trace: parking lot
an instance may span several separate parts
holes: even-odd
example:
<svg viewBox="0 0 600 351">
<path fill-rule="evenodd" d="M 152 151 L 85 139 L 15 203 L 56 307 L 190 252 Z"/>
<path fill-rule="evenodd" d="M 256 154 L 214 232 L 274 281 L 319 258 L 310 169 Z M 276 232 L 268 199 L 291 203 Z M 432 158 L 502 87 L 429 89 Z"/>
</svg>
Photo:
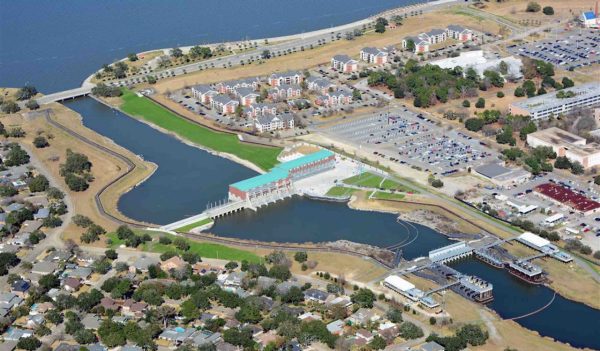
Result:
<svg viewBox="0 0 600 351">
<path fill-rule="evenodd" d="M 504 218 L 509 220 L 518 219 L 531 221 L 537 226 L 551 230 L 555 230 L 565 239 L 579 238 L 585 244 L 590 246 L 595 250 L 600 249 L 600 212 L 586 216 L 565 205 L 560 205 L 539 195 L 533 190 L 536 186 L 546 183 L 555 183 L 596 201 L 600 201 L 600 192 L 597 186 L 592 182 L 588 183 L 565 178 L 550 173 L 545 175 L 541 174 L 524 183 L 505 188 L 495 187 L 480 188 L 479 197 L 469 198 L 469 202 L 476 203 L 486 203 L 499 212 L 503 211 Z M 534 210 L 523 215 L 509 203 L 527 206 L 538 206 Z M 565 217 L 555 223 L 555 227 L 544 222 L 549 216 L 560 213 Z"/>
<path fill-rule="evenodd" d="M 562 31 L 554 34 L 554 38 L 518 45 L 513 45 L 508 47 L 509 51 L 514 54 L 541 60 L 548 62 L 566 69 L 575 69 L 579 67 L 600 63 L 600 37 L 596 31 L 588 29 L 580 30 Z"/>
<path fill-rule="evenodd" d="M 474 167 L 491 161 L 497 157 L 491 150 L 487 150 L 479 141 L 459 132 L 453 130 L 449 131 L 437 126 L 434 122 L 419 114 L 403 109 L 390 112 L 380 113 L 349 121 L 326 128 L 322 131 L 359 145 L 377 147 L 376 154 L 402 164 L 406 164 L 439 174 L 446 175 L 470 167 Z"/>
</svg>

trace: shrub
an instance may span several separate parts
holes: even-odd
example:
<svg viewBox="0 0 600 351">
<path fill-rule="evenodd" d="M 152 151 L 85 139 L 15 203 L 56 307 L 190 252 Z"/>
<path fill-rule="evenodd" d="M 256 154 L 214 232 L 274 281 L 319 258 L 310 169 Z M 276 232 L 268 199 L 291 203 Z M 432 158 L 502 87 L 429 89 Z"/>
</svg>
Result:
<svg viewBox="0 0 600 351">
<path fill-rule="evenodd" d="M 36 110 L 40 107 L 38 103 L 35 99 L 31 99 L 26 102 L 25 106 L 31 110 Z"/>
<path fill-rule="evenodd" d="M 554 15 L 554 11 L 553 7 L 549 6 L 547 6 L 543 8 L 542 12 L 546 15 Z"/>
<path fill-rule="evenodd" d="M 496 96 L 499 98 L 503 98 L 505 95 L 502 91 L 498 91 L 500 92 L 497 92 Z"/>
<path fill-rule="evenodd" d="M 485 99 L 480 97 L 477 101 L 475 105 L 476 108 L 484 108 L 485 106 Z"/>
<path fill-rule="evenodd" d="M 470 107 L 470 103 L 469 100 L 465 100 L 462 102 L 462 106 L 466 108 Z"/>
<path fill-rule="evenodd" d="M 541 10 L 541 6 L 536 2 L 529 2 L 526 8 L 526 11 L 529 12 L 538 12 Z"/>
<path fill-rule="evenodd" d="M 49 142 L 47 140 L 44 136 L 37 136 L 33 141 L 33 145 L 37 148 L 44 148 L 49 146 Z"/>
</svg>

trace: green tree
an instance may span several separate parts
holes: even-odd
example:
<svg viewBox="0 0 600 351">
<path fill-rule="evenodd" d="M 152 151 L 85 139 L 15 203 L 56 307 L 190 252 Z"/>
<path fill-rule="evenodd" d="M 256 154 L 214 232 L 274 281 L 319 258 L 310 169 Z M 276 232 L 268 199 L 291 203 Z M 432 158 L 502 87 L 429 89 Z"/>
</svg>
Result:
<svg viewBox="0 0 600 351">
<path fill-rule="evenodd" d="M 473 346 L 477 346 L 484 345 L 488 337 L 488 333 L 482 330 L 478 325 L 470 324 L 465 324 L 455 335 L 464 341 L 464 342 L 469 344 Z"/>
<path fill-rule="evenodd" d="M 8 100 L 10 101 L 5 101 L 1 104 L 0 108 L 3 113 L 11 114 L 14 113 L 18 112 L 20 109 L 19 105 L 13 101 L 12 101 Z"/>
<path fill-rule="evenodd" d="M 18 339 L 17 348 L 20 349 L 31 351 L 33 351 L 37 349 L 41 346 L 41 341 L 35 337 L 33 336 L 29 336 L 31 337 L 26 337 Z"/>
<path fill-rule="evenodd" d="M 40 174 L 31 179 L 31 180 L 28 185 L 31 192 L 41 192 L 46 191 L 49 187 L 49 182 L 47 178 L 43 175 Z"/>
<path fill-rule="evenodd" d="M 307 253 L 304 251 L 300 251 L 295 253 L 294 258 L 297 262 L 302 263 L 307 261 L 308 257 Z"/>
<path fill-rule="evenodd" d="M 514 161 L 518 158 L 522 157 L 524 154 L 522 150 L 518 148 L 514 147 L 515 148 L 504 149 L 502 152 L 503 155 L 508 159 L 512 161 Z"/>
<path fill-rule="evenodd" d="M 424 336 L 423 330 L 421 328 L 414 324 L 410 322 L 404 322 L 400 325 L 399 332 L 400 336 L 405 339 L 417 339 Z"/>
<path fill-rule="evenodd" d="M 181 49 L 176 47 L 170 50 L 170 54 L 172 57 L 179 58 L 183 56 L 183 53 Z"/>
<path fill-rule="evenodd" d="M 517 97 L 521 97 L 525 96 L 525 90 L 521 87 L 517 87 L 514 91 L 514 96 Z"/>
<path fill-rule="evenodd" d="M 534 1 L 530 2 L 529 2 L 526 8 L 526 11 L 529 12 L 538 12 L 541 10 L 541 6 L 536 2 L 532 2 Z"/>
<path fill-rule="evenodd" d="M 567 169 L 571 168 L 571 163 L 567 157 L 565 156 L 559 156 L 561 157 L 557 157 L 554 164 L 554 167 L 560 169 Z"/>
<path fill-rule="evenodd" d="M 288 267 L 284 265 L 273 265 L 269 270 L 269 276 L 279 280 L 284 281 L 288 280 L 291 276 L 291 274 Z"/>
<path fill-rule="evenodd" d="M 480 97 L 477 101 L 475 105 L 476 108 L 484 108 L 485 106 L 485 99 Z"/>
<path fill-rule="evenodd" d="M 22 149 L 19 145 L 15 143 L 11 143 L 9 146 L 9 150 L 4 159 L 4 165 L 8 167 L 18 166 L 29 163 L 30 158 L 26 151 Z"/>
<path fill-rule="evenodd" d="M 468 130 L 476 132 L 481 130 L 483 128 L 484 124 L 484 123 L 483 119 L 479 118 L 470 118 L 465 121 L 465 126 Z"/>
<path fill-rule="evenodd" d="M 134 62 L 138 60 L 139 59 L 137 55 L 138 54 L 133 53 L 129 53 L 127 56 L 129 61 L 132 62 Z"/>
<path fill-rule="evenodd" d="M 554 11 L 553 7 L 549 6 L 545 6 L 542 11 L 545 15 L 554 15 Z"/>
<path fill-rule="evenodd" d="M 30 85 L 25 85 L 25 86 L 21 88 L 17 91 L 16 96 L 17 100 L 22 101 L 30 99 L 35 96 L 38 92 L 36 88 L 34 86 Z"/>
<path fill-rule="evenodd" d="M 528 124 L 521 129 L 519 135 L 520 139 L 524 141 L 527 139 L 527 135 L 529 134 L 537 131 L 537 127 L 535 123 L 532 121 L 531 120 Z"/>
<path fill-rule="evenodd" d="M 235 315 L 236 319 L 242 323 L 257 323 L 261 321 L 262 317 L 259 308 L 252 304 L 246 303 L 241 306 L 239 311 Z"/>
<path fill-rule="evenodd" d="M 373 304 L 376 299 L 376 297 L 374 293 L 369 289 L 365 288 L 360 288 L 360 289 L 352 294 L 351 297 L 352 302 L 360 306 L 361 307 L 368 308 L 372 308 Z"/>
<path fill-rule="evenodd" d="M 567 77 L 563 77 L 562 80 L 562 84 L 563 88 L 567 88 L 575 86 L 574 81 Z"/>
<path fill-rule="evenodd" d="M 386 312 L 386 316 L 391 322 L 396 323 L 401 323 L 403 320 L 402 315 L 402 311 L 399 309 L 395 308 L 391 308 Z"/>
<path fill-rule="evenodd" d="M 579 175 L 584 173 L 584 169 L 582 164 L 577 161 L 571 163 L 571 172 L 576 175 Z"/>
<path fill-rule="evenodd" d="M 49 143 L 47 139 L 43 136 L 37 136 L 33 141 L 33 145 L 37 148 L 44 148 L 49 146 Z"/>
<path fill-rule="evenodd" d="M 29 99 L 25 104 L 26 107 L 31 110 L 36 110 L 40 107 L 38 103 L 35 99 Z"/>
<path fill-rule="evenodd" d="M 376 335 L 373 339 L 369 344 L 369 345 L 372 350 L 377 350 L 384 349 L 387 345 L 387 344 L 384 338 L 378 335 Z"/>
</svg>

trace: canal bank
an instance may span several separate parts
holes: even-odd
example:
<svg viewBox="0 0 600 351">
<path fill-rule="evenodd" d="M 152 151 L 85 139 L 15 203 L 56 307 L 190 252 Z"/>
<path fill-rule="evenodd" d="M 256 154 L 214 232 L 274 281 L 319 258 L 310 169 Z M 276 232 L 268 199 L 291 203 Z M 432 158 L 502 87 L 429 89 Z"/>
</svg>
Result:
<svg viewBox="0 0 600 351">
<path fill-rule="evenodd" d="M 201 212 L 207 202 L 224 197 L 228 184 L 257 174 L 243 166 L 182 143 L 173 137 L 158 131 L 139 121 L 90 99 L 80 99 L 65 104 L 81 114 L 85 125 L 160 166 L 152 177 L 123 196 L 119 202 L 119 209 L 130 218 L 158 223 L 169 223 L 184 216 Z M 217 221 L 211 231 L 219 235 L 238 238 L 280 242 L 320 242 L 344 239 L 383 247 L 399 243 L 410 244 L 401 248 L 403 256 L 408 259 L 424 255 L 430 250 L 448 244 L 450 240 L 427 227 L 396 222 L 396 215 L 376 212 L 353 211 L 344 204 L 318 201 L 295 197 L 262 209 L 258 212 L 244 211 Z M 600 311 L 558 296 L 548 309 L 554 313 L 562 313 L 561 318 L 578 321 L 562 328 L 555 328 L 556 320 L 549 320 L 547 315 L 536 314 L 516 321 L 522 325 L 559 341 L 582 347 L 600 348 L 593 339 L 586 336 L 597 332 L 594 321 L 600 320 Z M 529 313 L 540 307 L 552 291 L 544 287 L 529 287 L 506 272 L 489 270 L 479 262 L 466 261 L 465 273 L 471 271 L 494 284 L 496 299 L 491 307 L 501 316 L 508 318 Z M 523 302 L 517 306 L 510 300 L 502 300 L 507 297 Z M 580 311 L 585 311 L 584 318 L 579 318 Z"/>
</svg>

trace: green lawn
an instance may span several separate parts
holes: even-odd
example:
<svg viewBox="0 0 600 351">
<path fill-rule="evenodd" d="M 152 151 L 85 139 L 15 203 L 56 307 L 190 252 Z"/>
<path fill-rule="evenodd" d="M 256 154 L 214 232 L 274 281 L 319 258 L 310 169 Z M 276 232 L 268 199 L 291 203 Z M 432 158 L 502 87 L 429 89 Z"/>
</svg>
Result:
<svg viewBox="0 0 600 351">
<path fill-rule="evenodd" d="M 375 193 L 372 198 L 376 199 L 389 200 L 401 200 L 405 198 L 405 195 L 403 194 L 397 194 L 382 192 L 375 192 Z"/>
<path fill-rule="evenodd" d="M 354 189 L 338 186 L 336 186 L 332 188 L 326 193 L 326 195 L 340 197 L 348 196 L 352 194 L 355 190 Z"/>
<path fill-rule="evenodd" d="M 406 187 L 391 179 L 385 179 L 382 184 L 383 177 L 367 172 L 365 172 L 358 175 L 345 179 L 343 182 L 347 184 L 370 188 L 382 188 L 388 190 L 395 190 L 405 192 L 414 192 L 413 190 Z"/>
<path fill-rule="evenodd" d="M 192 142 L 220 152 L 225 152 L 239 157 L 255 164 L 259 167 L 265 170 L 270 169 L 278 163 L 276 158 L 281 151 L 281 148 L 257 146 L 240 142 L 236 135 L 224 133 L 216 132 L 184 119 L 180 117 L 145 97 L 140 97 L 130 90 L 124 89 L 122 98 L 124 102 L 120 108 L 126 113 L 140 118 L 157 126 L 173 132 L 179 136 Z"/>
<path fill-rule="evenodd" d="M 174 230 L 177 232 L 188 232 L 193 229 L 212 222 L 214 221 L 210 218 L 206 218 L 206 219 L 201 220 L 181 227 Z"/>
<path fill-rule="evenodd" d="M 203 258 L 215 258 L 236 261 L 246 260 L 250 262 L 262 262 L 262 258 L 259 256 L 251 252 L 219 244 L 202 242 L 197 242 L 192 240 L 186 239 L 190 246 L 190 251 L 196 253 Z M 175 251 L 182 254 L 182 251 L 177 249 L 172 245 L 168 245 L 160 244 L 156 239 L 151 242 L 146 243 L 138 247 L 143 251 L 161 253 L 168 251 Z M 166 236 L 174 240 L 176 236 L 165 233 L 159 233 L 152 231 L 147 231 L 133 230 L 139 235 L 144 233 L 148 233 L 155 239 L 159 236 Z M 112 242 L 110 246 L 111 248 L 115 248 L 123 244 L 123 241 L 118 239 L 115 232 L 107 234 L 107 238 L 110 238 Z"/>
</svg>

